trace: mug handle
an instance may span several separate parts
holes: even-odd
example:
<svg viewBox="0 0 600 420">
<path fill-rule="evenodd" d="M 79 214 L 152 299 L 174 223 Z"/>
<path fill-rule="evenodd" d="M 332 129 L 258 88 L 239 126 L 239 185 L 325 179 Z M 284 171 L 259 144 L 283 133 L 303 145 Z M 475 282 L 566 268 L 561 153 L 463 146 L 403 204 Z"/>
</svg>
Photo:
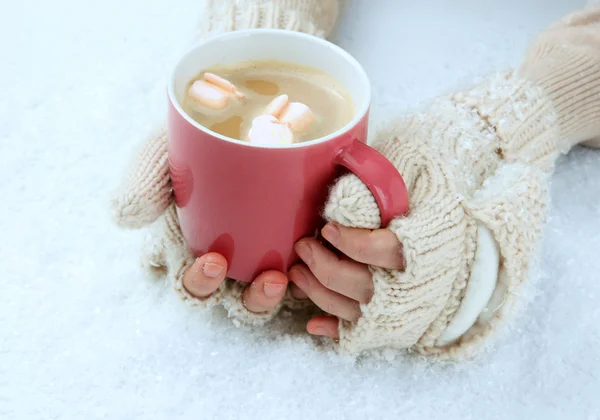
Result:
<svg viewBox="0 0 600 420">
<path fill-rule="evenodd" d="M 356 138 L 350 145 L 340 151 L 335 158 L 335 163 L 346 168 L 356 175 L 368 188 L 374 197 L 379 207 L 382 227 L 387 227 L 394 218 L 406 215 L 409 209 L 408 193 L 403 178 L 391 162 L 375 149 L 360 141 Z"/>
</svg>

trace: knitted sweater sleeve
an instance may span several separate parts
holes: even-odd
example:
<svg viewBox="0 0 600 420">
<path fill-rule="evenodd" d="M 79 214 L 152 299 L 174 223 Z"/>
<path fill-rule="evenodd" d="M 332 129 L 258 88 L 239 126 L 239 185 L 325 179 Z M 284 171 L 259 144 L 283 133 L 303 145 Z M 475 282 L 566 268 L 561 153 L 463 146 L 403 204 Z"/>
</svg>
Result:
<svg viewBox="0 0 600 420">
<path fill-rule="evenodd" d="M 339 0 L 206 0 L 206 6 L 199 32 L 199 38 L 225 32 L 242 29 L 259 28 L 273 28 L 298 31 L 325 38 L 329 35 L 337 19 L 339 11 Z"/>
<path fill-rule="evenodd" d="M 183 275 L 195 258 L 186 245 L 180 230 L 172 191 L 167 152 L 167 133 L 164 126 L 150 135 L 135 157 L 119 191 L 112 201 L 112 210 L 116 224 L 128 228 L 141 228 L 152 224 L 143 258 L 143 264 L 152 271 L 166 274 L 176 292 L 187 305 L 209 307 L 222 304 L 236 324 L 261 325 L 277 314 L 279 307 L 265 313 L 250 313 L 242 303 L 243 284 L 226 280 L 218 290 L 206 299 L 199 299 L 187 292 L 182 283 Z M 338 0 L 206 0 L 198 37 L 203 38 L 227 31 L 255 28 L 276 28 L 300 31 L 323 37 L 328 35 L 335 23 L 338 13 Z M 287 299 L 289 306 L 291 298 L 288 293 Z"/>
<path fill-rule="evenodd" d="M 549 199 L 548 185 L 557 157 L 578 143 L 600 137 L 600 6 L 595 6 L 570 15 L 541 34 L 533 44 L 520 71 L 494 75 L 473 88 L 440 98 L 423 111 L 394 121 L 376 137 L 374 144 L 397 168 L 404 178 L 409 191 L 410 211 L 406 217 L 395 219 L 389 227 L 402 243 L 406 269 L 402 272 L 371 267 L 375 292 L 371 302 L 362 306 L 362 317 L 356 322 L 340 322 L 340 347 L 352 353 L 379 347 L 413 349 L 428 355 L 457 358 L 470 355 L 490 342 L 490 338 L 513 318 L 517 308 L 524 302 L 522 288 L 527 285 L 545 223 Z M 461 311 L 470 287 L 476 281 L 473 268 L 485 234 L 490 234 L 499 255 L 498 265 L 486 268 L 497 274 L 493 291 L 482 312 L 462 335 L 449 342 L 440 339 Z M 333 186 L 325 212 L 327 219 L 349 226 L 378 229 L 380 221 L 376 203 L 364 185 L 354 175 L 346 175 Z"/>
</svg>

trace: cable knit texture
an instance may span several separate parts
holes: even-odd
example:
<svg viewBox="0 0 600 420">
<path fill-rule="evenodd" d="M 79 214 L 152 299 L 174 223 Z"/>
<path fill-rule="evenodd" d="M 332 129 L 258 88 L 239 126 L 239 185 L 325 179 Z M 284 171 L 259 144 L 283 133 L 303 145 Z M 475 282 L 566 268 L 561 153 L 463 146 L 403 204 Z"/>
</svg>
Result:
<svg viewBox="0 0 600 420">
<path fill-rule="evenodd" d="M 339 12 L 339 0 L 206 0 L 206 11 L 200 29 L 199 38 L 235 30 L 254 28 L 273 28 L 298 31 L 321 37 L 327 37 L 331 31 L 337 19 Z"/>
<path fill-rule="evenodd" d="M 600 129 L 600 81 L 600 4 L 569 15 L 543 33 L 534 43 L 521 69 L 523 76 L 534 81 L 547 92 L 558 113 L 561 136 L 561 148 L 566 151 L 573 145 L 596 137 Z"/>
<path fill-rule="evenodd" d="M 377 135 L 373 145 L 392 162 L 403 176 L 409 191 L 410 211 L 406 217 L 396 219 L 389 226 L 403 245 L 406 267 L 404 272 L 372 267 L 375 294 L 371 302 L 361 307 L 363 315 L 357 322 L 340 322 L 340 346 L 351 354 L 379 347 L 410 349 L 442 358 L 458 358 L 470 356 L 489 342 L 489 338 L 512 318 L 522 300 L 521 288 L 527 280 L 541 240 L 549 203 L 548 185 L 557 157 L 578 143 L 600 136 L 600 7 L 595 6 L 569 16 L 543 33 L 534 43 L 520 72 L 509 72 L 493 76 L 471 89 L 437 99 L 424 111 L 402 118 Z M 448 325 L 460 304 L 466 287 L 477 244 L 477 229 L 480 224 L 492 232 L 500 248 L 501 260 L 497 286 L 491 301 L 498 302 L 458 341 L 443 347 L 436 345 L 436 340 Z M 348 226 L 368 228 L 380 227 L 379 213 L 373 197 L 357 177 L 346 174 L 333 187 L 324 213 L 328 219 Z"/>
<path fill-rule="evenodd" d="M 288 292 L 280 305 L 265 313 L 251 313 L 245 307 L 242 300 L 245 285 L 234 281 L 225 281 L 218 290 L 206 299 L 200 299 L 190 294 L 182 284 L 184 272 L 193 264 L 195 258 L 186 245 L 180 229 L 171 186 L 167 150 L 167 134 L 165 129 L 161 128 L 148 137 L 145 143 L 135 157 L 120 189 L 110 205 L 116 224 L 129 228 L 141 228 L 152 224 L 142 260 L 143 266 L 152 272 L 166 275 L 178 296 L 188 305 L 202 307 L 223 306 L 235 324 L 262 325 L 274 317 L 283 305 L 295 308 L 306 306 L 304 302 L 298 302 Z M 228 31 L 255 28 L 275 28 L 300 31 L 323 37 L 329 34 L 337 18 L 339 5 L 337 0 L 207 0 L 198 37 L 202 38 Z"/>
</svg>

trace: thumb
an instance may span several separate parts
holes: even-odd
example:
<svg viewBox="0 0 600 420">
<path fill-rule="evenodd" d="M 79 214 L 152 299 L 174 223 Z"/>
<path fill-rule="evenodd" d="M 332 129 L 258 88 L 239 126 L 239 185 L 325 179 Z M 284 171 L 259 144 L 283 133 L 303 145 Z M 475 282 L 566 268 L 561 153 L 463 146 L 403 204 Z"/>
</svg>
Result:
<svg viewBox="0 0 600 420">
<path fill-rule="evenodd" d="M 350 174 L 342 177 L 337 180 L 331 189 L 328 200 L 325 207 L 324 214 L 325 218 L 330 222 L 334 222 L 344 226 L 357 228 L 376 229 L 380 227 L 381 223 L 380 212 L 377 203 L 375 199 L 365 184 L 355 174 Z"/>
<path fill-rule="evenodd" d="M 135 157 L 120 189 L 111 202 L 111 210 L 116 224 L 122 227 L 133 228 L 140 228 L 153 222 L 162 214 L 173 201 L 167 151 L 167 132 L 163 127 L 150 135 Z"/>
</svg>

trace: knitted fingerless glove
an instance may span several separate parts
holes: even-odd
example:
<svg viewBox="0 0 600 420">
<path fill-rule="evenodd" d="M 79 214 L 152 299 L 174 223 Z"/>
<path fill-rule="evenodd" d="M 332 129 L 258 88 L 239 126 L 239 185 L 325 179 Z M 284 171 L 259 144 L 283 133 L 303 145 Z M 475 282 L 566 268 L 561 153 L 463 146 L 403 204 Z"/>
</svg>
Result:
<svg viewBox="0 0 600 420">
<path fill-rule="evenodd" d="M 149 137 L 135 158 L 119 192 L 112 202 L 112 209 L 117 225 L 129 228 L 141 228 L 152 224 L 150 239 L 143 257 L 144 265 L 153 271 L 165 271 L 177 294 L 189 305 L 209 307 L 222 304 L 236 324 L 262 325 L 276 315 L 281 305 L 268 312 L 258 314 L 247 311 L 241 300 L 245 284 L 227 280 L 208 298 L 200 299 L 193 296 L 183 287 L 182 278 L 185 271 L 196 259 L 187 247 L 181 234 L 172 192 L 167 152 L 167 134 L 165 129 L 161 128 Z M 329 34 L 337 18 L 339 0 L 208 0 L 199 33 L 200 38 L 228 31 L 253 28 L 275 28 L 296 30 L 323 37 Z M 288 294 L 284 302 L 289 306 L 299 305 Z"/>
<path fill-rule="evenodd" d="M 472 89 L 437 99 L 426 110 L 398 120 L 376 136 L 374 146 L 392 162 L 404 178 L 409 192 L 410 213 L 395 220 L 387 228 L 395 233 L 403 246 L 406 271 L 388 270 L 372 266 L 375 293 L 371 302 L 362 306 L 362 317 L 356 322 L 340 321 L 340 347 L 351 353 L 381 347 L 413 349 L 425 354 L 448 358 L 467 357 L 490 342 L 489 338 L 513 317 L 517 305 L 523 302 L 522 287 L 526 284 L 543 231 L 549 200 L 548 185 L 557 157 L 576 144 L 600 136 L 600 6 L 593 6 L 567 17 L 541 34 L 531 47 L 521 71 L 495 75 Z M 347 174 L 334 185 L 325 209 L 326 219 L 351 227 L 380 228 L 379 212 L 373 197 L 357 177 Z"/>
</svg>

